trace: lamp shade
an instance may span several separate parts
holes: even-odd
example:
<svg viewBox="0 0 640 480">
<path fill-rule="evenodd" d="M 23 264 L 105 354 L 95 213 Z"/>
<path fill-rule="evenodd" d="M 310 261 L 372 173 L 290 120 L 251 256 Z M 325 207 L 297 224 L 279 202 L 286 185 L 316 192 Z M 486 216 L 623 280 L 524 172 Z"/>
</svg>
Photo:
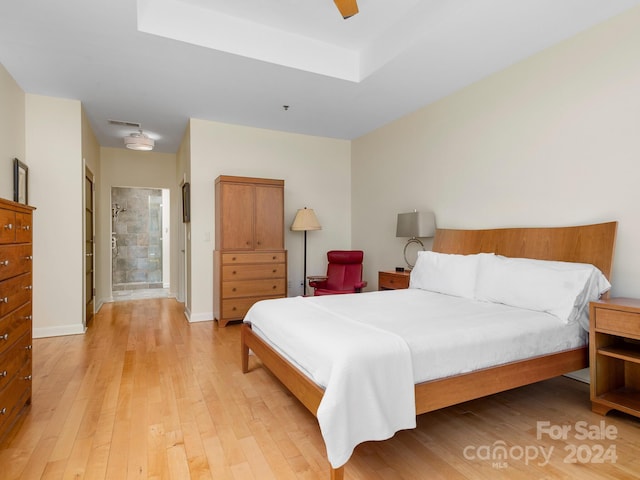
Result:
<svg viewBox="0 0 640 480">
<path fill-rule="evenodd" d="M 298 209 L 296 215 L 292 224 L 290 228 L 293 231 L 305 231 L 318 230 L 322 229 L 317 218 L 313 209 L 309 209 L 305 207 L 304 209 Z"/>
<path fill-rule="evenodd" d="M 403 213 L 397 214 L 397 222 L 396 237 L 424 238 L 433 237 L 435 234 L 435 215 L 431 212 L 415 212 Z"/>
<path fill-rule="evenodd" d="M 143 151 L 149 151 L 153 150 L 155 142 L 140 130 L 140 132 L 132 133 L 124 138 L 124 141 L 126 148 L 134 150 Z"/>
</svg>

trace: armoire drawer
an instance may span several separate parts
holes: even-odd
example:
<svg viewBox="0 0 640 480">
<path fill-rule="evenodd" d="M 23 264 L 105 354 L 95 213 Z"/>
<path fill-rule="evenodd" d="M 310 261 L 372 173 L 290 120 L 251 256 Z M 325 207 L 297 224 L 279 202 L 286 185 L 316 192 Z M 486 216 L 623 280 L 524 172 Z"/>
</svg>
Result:
<svg viewBox="0 0 640 480">
<path fill-rule="evenodd" d="M 0 281 L 24 273 L 32 272 L 32 244 L 15 244 L 13 245 L 0 245 Z"/>
<path fill-rule="evenodd" d="M 10 348 L 15 341 L 27 332 L 31 332 L 32 325 L 31 316 L 31 302 L 28 302 L 18 309 L 5 316 L 0 319 L 0 355 Z"/>
<path fill-rule="evenodd" d="M 275 263 L 277 264 L 233 265 L 226 265 L 222 267 L 222 275 L 223 281 L 242 280 L 249 280 L 275 278 L 285 278 L 285 263 Z"/>
<path fill-rule="evenodd" d="M 31 292 L 32 288 L 31 275 L 32 274 L 28 273 L 0 282 L 0 318 L 31 300 Z"/>
<path fill-rule="evenodd" d="M 222 265 L 231 264 L 267 263 L 281 263 L 285 262 L 285 254 L 282 250 L 277 252 L 242 253 L 222 253 Z"/>
<path fill-rule="evenodd" d="M 285 279 L 280 279 L 253 280 L 241 281 L 231 281 L 222 283 L 222 299 L 253 296 L 283 296 L 286 291 Z"/>
<path fill-rule="evenodd" d="M 27 333 L 17 340 L 11 348 L 6 353 L 0 357 L 0 393 L 15 379 L 19 372 L 23 369 L 25 365 L 31 363 L 31 334 Z"/>
<path fill-rule="evenodd" d="M 237 320 L 244 318 L 244 317 L 251 306 L 258 301 L 274 298 L 281 298 L 279 297 L 245 297 L 247 298 L 227 299 L 222 299 L 222 317 L 226 319 Z"/>
</svg>

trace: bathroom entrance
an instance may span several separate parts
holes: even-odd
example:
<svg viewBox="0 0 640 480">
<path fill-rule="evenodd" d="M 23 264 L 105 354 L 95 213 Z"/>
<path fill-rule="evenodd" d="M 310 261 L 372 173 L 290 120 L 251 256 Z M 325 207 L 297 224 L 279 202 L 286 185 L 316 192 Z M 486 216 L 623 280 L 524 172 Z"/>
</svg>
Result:
<svg viewBox="0 0 640 480">
<path fill-rule="evenodd" d="M 170 202 L 168 189 L 111 187 L 111 209 L 112 219 L 111 240 L 112 262 L 112 296 L 114 300 L 122 300 L 164 297 L 168 296 L 170 275 L 169 268 L 169 208 Z"/>
</svg>

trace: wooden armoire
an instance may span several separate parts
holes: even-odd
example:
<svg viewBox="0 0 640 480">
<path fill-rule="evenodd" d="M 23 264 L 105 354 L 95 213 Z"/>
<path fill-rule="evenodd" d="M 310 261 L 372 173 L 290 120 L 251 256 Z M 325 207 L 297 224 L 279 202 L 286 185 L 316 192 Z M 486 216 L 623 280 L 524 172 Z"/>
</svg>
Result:
<svg viewBox="0 0 640 480">
<path fill-rule="evenodd" d="M 31 404 L 32 386 L 32 267 L 33 263 L 32 240 L 32 213 L 35 208 L 0 198 L 0 438 L 4 437 L 14 424 L 26 405 Z"/>
<path fill-rule="evenodd" d="M 284 247 L 284 180 L 229 176 L 219 176 L 215 182 L 215 241 L 214 264 L 214 317 L 222 328 L 229 322 L 243 319 L 247 311 L 256 302 L 263 299 L 286 297 L 287 291 L 287 253 Z"/>
</svg>

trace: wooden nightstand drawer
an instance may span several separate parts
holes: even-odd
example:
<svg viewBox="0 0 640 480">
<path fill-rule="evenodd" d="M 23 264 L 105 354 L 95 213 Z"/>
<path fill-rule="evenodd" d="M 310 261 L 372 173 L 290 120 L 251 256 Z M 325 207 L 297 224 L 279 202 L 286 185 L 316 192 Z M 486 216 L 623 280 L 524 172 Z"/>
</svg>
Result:
<svg viewBox="0 0 640 480">
<path fill-rule="evenodd" d="M 604 415 L 610 410 L 615 409 L 640 418 L 640 300 L 627 298 L 613 298 L 590 303 L 590 322 L 589 343 L 591 376 L 590 389 L 590 396 L 594 412 Z"/>
<path fill-rule="evenodd" d="M 380 290 L 405 289 L 409 287 L 410 273 L 409 272 L 379 271 L 378 286 L 379 291 Z"/>
<path fill-rule="evenodd" d="M 617 335 L 622 335 L 640 339 L 640 314 L 597 308 L 595 318 L 595 327 L 597 331 L 602 331 L 611 332 Z"/>
</svg>

